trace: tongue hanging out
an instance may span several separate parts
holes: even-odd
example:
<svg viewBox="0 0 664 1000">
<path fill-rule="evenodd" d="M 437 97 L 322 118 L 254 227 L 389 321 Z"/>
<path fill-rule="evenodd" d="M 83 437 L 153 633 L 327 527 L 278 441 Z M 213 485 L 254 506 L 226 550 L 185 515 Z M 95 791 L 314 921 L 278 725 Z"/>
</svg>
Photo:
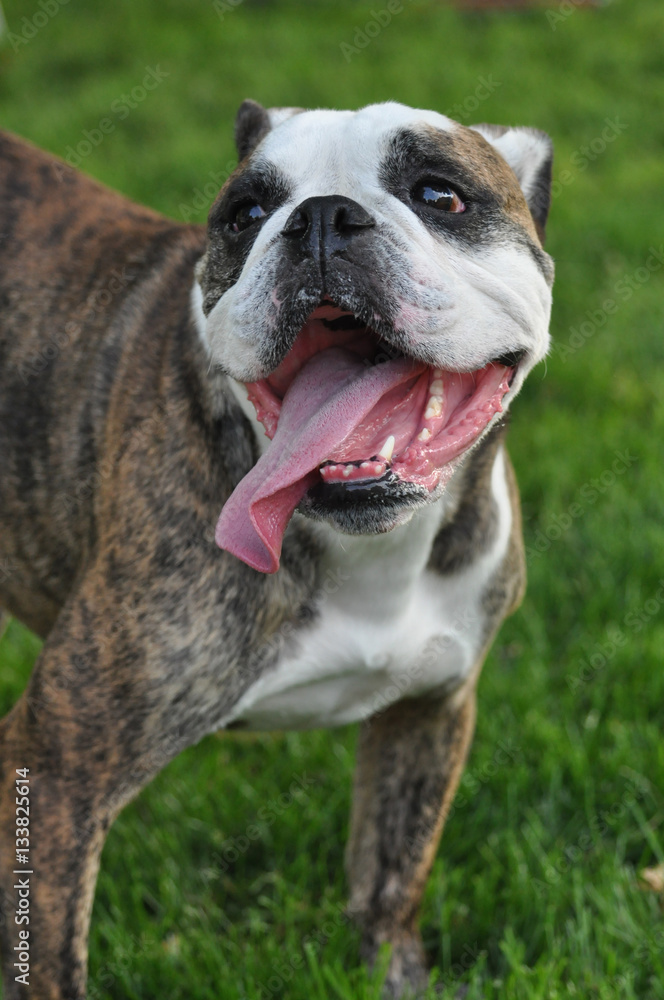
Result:
<svg viewBox="0 0 664 1000">
<path fill-rule="evenodd" d="M 357 430 L 358 426 L 387 395 L 399 390 L 407 397 L 409 389 L 426 370 L 426 366 L 404 359 L 369 367 L 356 355 L 341 349 L 331 348 L 316 355 L 304 366 L 291 384 L 283 400 L 275 436 L 268 450 L 239 484 L 223 508 L 216 530 L 216 543 L 259 571 L 274 572 L 278 569 L 283 534 L 295 508 L 308 488 L 321 479 L 318 469 Z"/>
<path fill-rule="evenodd" d="M 313 346 L 304 350 L 305 363 L 293 374 L 288 360 L 277 372 L 286 371 L 285 383 L 277 387 L 275 378 L 249 387 L 259 416 L 273 440 L 263 456 L 239 484 L 223 508 L 216 529 L 216 543 L 260 572 L 272 573 L 278 569 L 283 536 L 293 512 L 305 493 L 317 483 L 380 478 L 388 468 L 400 479 L 432 490 L 440 479 L 443 467 L 470 446 L 501 406 L 501 400 L 509 385 L 510 368 L 494 364 L 473 373 L 445 372 L 404 357 L 373 365 L 349 343 L 313 352 Z M 273 390 L 286 391 L 281 402 Z"/>
</svg>

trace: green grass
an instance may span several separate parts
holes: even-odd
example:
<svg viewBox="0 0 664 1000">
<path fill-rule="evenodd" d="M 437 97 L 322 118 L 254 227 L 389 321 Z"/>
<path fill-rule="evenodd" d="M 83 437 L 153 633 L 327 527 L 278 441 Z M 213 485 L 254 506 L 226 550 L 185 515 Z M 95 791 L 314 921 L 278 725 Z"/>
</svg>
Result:
<svg viewBox="0 0 664 1000">
<path fill-rule="evenodd" d="M 548 247 L 558 262 L 553 327 L 557 348 L 532 377 L 514 408 L 511 448 L 522 491 L 530 583 L 524 607 L 504 627 L 481 679 L 478 729 L 467 772 L 426 892 L 423 913 L 424 937 L 447 999 L 468 983 L 468 998 L 592 998 L 624 1000 L 664 997 L 664 929 L 659 900 L 638 888 L 638 870 L 664 860 L 664 744 L 662 738 L 664 607 L 655 598 L 663 572 L 662 445 L 664 438 L 663 267 L 642 278 L 650 247 L 660 248 L 663 234 L 664 65 L 660 0 L 576 10 L 553 23 L 546 11 L 461 15 L 437 3 L 412 1 L 366 48 L 346 62 L 341 49 L 370 18 L 371 5 L 244 3 L 219 18 L 211 3 L 176 0 L 72 0 L 16 52 L 8 42 L 0 52 L 0 100 L 3 124 L 62 156 L 155 66 L 170 74 L 124 119 L 112 113 L 114 129 L 81 165 L 88 173 L 171 216 L 205 219 L 203 188 L 232 160 L 232 119 L 244 96 L 268 103 L 353 107 L 384 98 L 445 111 L 459 106 L 464 119 L 537 125 L 552 134 L 558 157 Z M 236 739 L 210 737 L 172 763 L 116 822 L 104 851 L 92 923 L 90 989 L 93 998 L 285 998 L 377 998 L 379 985 L 358 964 L 358 936 L 338 917 L 346 895 L 342 865 L 356 732 L 346 731 Z M 7 708 L 23 688 L 39 644 L 14 621 L 0 645 L 2 703 Z M 305 775 L 302 788 L 273 820 L 259 823 L 256 839 L 242 841 L 260 811 Z M 40 9 L 32 0 L 5 0 L 7 21 L 14 34 Z M 628 125 L 585 166 L 581 149 L 602 135 L 607 119 Z M 480 78 L 491 79 L 490 95 L 474 109 Z M 500 740 L 512 746 L 511 763 L 496 763 Z M 613 475 L 614 453 L 628 451 L 627 469 Z M 608 298 L 618 303 L 609 316 L 600 312 Z"/>
</svg>

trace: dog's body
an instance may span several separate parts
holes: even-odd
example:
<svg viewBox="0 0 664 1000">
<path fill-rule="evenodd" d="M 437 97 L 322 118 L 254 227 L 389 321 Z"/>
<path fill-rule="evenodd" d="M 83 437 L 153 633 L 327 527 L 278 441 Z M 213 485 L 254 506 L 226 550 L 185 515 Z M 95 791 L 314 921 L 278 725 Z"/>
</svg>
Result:
<svg viewBox="0 0 664 1000">
<path fill-rule="evenodd" d="M 240 382 L 257 385 L 277 369 L 312 313 L 323 315 L 324 337 L 352 314 L 365 319 L 369 302 L 378 334 L 407 355 L 391 365 L 436 364 L 447 373 L 505 368 L 504 405 L 546 350 L 551 271 L 513 174 L 483 137 L 432 115 L 387 105 L 357 113 L 273 113 L 245 104 L 236 126 L 242 164 L 211 212 L 210 229 L 178 225 L 133 205 L 11 135 L 0 139 L 0 603 L 46 640 L 26 692 L 0 729 L 0 877 L 5 997 L 84 997 L 88 922 L 103 839 L 116 813 L 173 755 L 215 729 L 327 726 L 362 720 L 348 863 L 352 911 L 362 926 L 368 959 L 385 940 L 393 945 L 388 985 L 395 994 L 425 981 L 425 969 L 416 921 L 419 901 L 472 735 L 476 678 L 500 622 L 519 602 L 525 582 L 518 496 L 503 441 L 505 430 L 486 401 L 482 428 L 467 417 L 475 438 L 431 481 L 399 474 L 399 459 L 378 455 L 376 471 L 334 454 L 323 486 L 288 453 L 287 421 L 263 419 L 275 441 L 258 432 Z M 502 272 L 501 287 L 488 270 L 468 328 L 439 340 L 426 311 L 457 317 L 460 306 L 431 278 L 426 241 L 396 195 L 360 178 L 358 164 L 343 171 L 320 139 L 330 132 L 331 149 L 353 148 L 364 135 L 361 153 L 370 164 L 380 145 L 385 184 L 395 186 L 396 161 L 386 164 L 384 134 L 402 139 L 418 114 L 429 142 L 436 128 L 448 129 L 488 194 L 492 172 L 509 191 L 491 217 L 509 216 L 488 256 Z M 261 484 L 275 474 L 265 463 L 281 449 L 286 453 L 276 475 L 294 468 L 308 486 L 282 540 L 265 544 L 222 514 L 216 540 L 236 555 L 214 546 L 214 523 L 258 468 Z M 16 769 L 30 768 L 30 923 L 16 922 Z M 388 290 L 401 289 L 398 308 L 361 284 L 378 266 L 367 258 L 382 212 L 395 221 L 394 252 L 381 249 Z M 520 178 L 538 226 L 545 220 L 550 160 L 548 149 L 527 160 L 529 179 Z M 478 255 L 459 232 L 443 238 L 455 271 L 477 268 Z M 246 186 L 236 215 L 255 240 L 233 244 L 235 221 L 218 223 L 234 184 Z M 21 929 L 30 929 L 30 990 L 19 993 L 14 957 Z M 404 300 L 400 241 L 415 271 L 419 299 Z M 260 173 L 268 211 L 245 193 L 252 169 Z M 319 248 L 301 248 L 322 201 Z M 331 251 L 327 199 L 338 194 Z M 367 394 L 376 378 L 390 378 L 387 363 L 378 375 L 361 370 Z M 438 367 L 427 383 L 436 392 Z"/>
</svg>

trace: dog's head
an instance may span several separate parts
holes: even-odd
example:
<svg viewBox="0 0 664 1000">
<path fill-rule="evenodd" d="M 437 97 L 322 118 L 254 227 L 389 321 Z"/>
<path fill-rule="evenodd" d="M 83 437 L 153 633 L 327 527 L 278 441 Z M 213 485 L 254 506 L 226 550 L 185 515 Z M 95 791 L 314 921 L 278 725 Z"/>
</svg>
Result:
<svg viewBox="0 0 664 1000">
<path fill-rule="evenodd" d="M 508 406 L 530 369 L 547 354 L 553 264 L 541 247 L 549 203 L 552 152 L 549 138 L 539 130 L 481 125 L 467 128 L 437 113 L 387 103 L 352 112 L 267 109 L 246 101 L 237 115 L 236 134 L 240 163 L 209 212 L 209 249 L 198 270 L 211 360 L 244 386 L 272 443 L 223 510 L 217 539 L 258 569 L 276 569 L 282 532 L 295 507 L 351 533 L 383 532 L 406 520 L 415 507 L 438 498 L 465 455 Z M 249 526 L 258 534 L 252 557 L 248 544 L 226 544 Z M 238 520 L 243 509 L 250 518 L 240 532 Z"/>
</svg>

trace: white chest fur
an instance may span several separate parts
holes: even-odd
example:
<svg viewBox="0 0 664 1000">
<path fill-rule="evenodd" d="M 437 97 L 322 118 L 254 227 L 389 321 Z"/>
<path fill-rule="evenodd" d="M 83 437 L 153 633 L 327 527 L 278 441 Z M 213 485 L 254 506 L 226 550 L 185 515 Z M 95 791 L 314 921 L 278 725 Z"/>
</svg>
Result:
<svg viewBox="0 0 664 1000">
<path fill-rule="evenodd" d="M 398 699 L 457 685 L 470 673 L 479 656 L 485 635 L 481 595 L 507 552 L 512 516 L 505 476 L 504 456 L 501 448 L 493 465 L 491 486 L 498 513 L 497 526 L 492 543 L 471 566 L 446 578 L 426 570 L 429 554 L 444 513 L 444 499 L 417 512 L 409 523 L 386 535 L 370 537 L 344 536 L 330 529 L 323 532 L 327 554 L 318 618 L 307 628 L 302 628 L 283 651 L 277 663 L 247 690 L 223 724 L 241 719 L 250 729 L 324 728 L 357 721 L 381 710 Z"/>
</svg>

